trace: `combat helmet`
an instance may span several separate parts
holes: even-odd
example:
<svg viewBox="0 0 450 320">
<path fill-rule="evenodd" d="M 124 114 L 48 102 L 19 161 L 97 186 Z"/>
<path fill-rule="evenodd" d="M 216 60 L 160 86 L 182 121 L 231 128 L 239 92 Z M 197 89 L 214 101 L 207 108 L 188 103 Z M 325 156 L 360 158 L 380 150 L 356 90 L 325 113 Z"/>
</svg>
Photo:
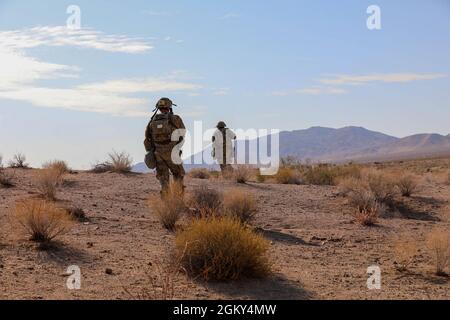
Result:
<svg viewBox="0 0 450 320">
<path fill-rule="evenodd" d="M 162 98 L 157 102 L 156 107 L 157 109 L 166 108 L 172 109 L 172 106 L 176 106 L 176 104 L 172 104 L 174 103 L 168 98 Z"/>
<path fill-rule="evenodd" d="M 221 121 L 219 123 L 218 121 L 217 128 L 220 129 L 226 128 L 226 126 L 225 122 Z"/>
</svg>

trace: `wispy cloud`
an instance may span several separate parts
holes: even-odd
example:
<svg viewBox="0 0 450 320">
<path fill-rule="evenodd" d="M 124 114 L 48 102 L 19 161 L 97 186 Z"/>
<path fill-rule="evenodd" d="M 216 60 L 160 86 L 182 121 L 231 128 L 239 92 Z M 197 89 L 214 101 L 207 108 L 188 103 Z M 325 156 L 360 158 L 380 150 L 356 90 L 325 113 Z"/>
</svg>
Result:
<svg viewBox="0 0 450 320">
<path fill-rule="evenodd" d="M 71 30 L 65 27 L 38 27 L 34 28 L 0 32 L 0 99 L 7 99 L 26 102 L 39 107 L 60 108 L 81 111 L 103 113 L 127 116 L 141 116 L 147 114 L 150 103 L 141 97 L 132 96 L 135 94 L 184 92 L 189 93 L 201 89 L 200 85 L 181 80 L 175 73 L 166 78 L 151 77 L 136 79 L 124 79 L 100 81 L 93 83 L 81 84 L 67 88 L 45 87 L 39 84 L 39 80 L 47 79 L 79 78 L 81 70 L 74 66 L 50 63 L 42 61 L 27 54 L 27 49 L 43 46 L 71 46 L 113 52 L 120 52 L 133 54 L 147 51 L 152 48 L 147 42 L 126 36 L 108 35 L 91 29 Z"/>
<path fill-rule="evenodd" d="M 123 35 L 111 35 L 88 28 L 78 30 L 70 29 L 65 26 L 41 26 L 25 29 L 0 32 L 0 46 L 4 48 L 17 49 L 26 49 L 41 46 L 69 46 L 94 49 L 111 52 L 118 52 L 134 54 L 147 52 L 153 48 L 148 41 L 138 38 L 134 38 Z"/>
<path fill-rule="evenodd" d="M 19 50 L 11 49 L 7 49 L 0 47 L 0 68 L 1 72 L 0 81 L 0 90 L 8 90 L 32 83 L 38 80 L 47 79 L 74 77 L 78 77 L 79 68 L 72 66 L 44 62 L 29 56 Z"/>
<path fill-rule="evenodd" d="M 284 91 L 275 91 L 271 93 L 272 95 L 277 96 L 301 95 L 334 95 L 343 94 L 347 93 L 347 91 L 343 89 L 331 87 L 313 86 L 315 87 L 302 88 L 294 90 Z"/>
<path fill-rule="evenodd" d="M 231 12 L 229 13 L 228 13 L 220 17 L 221 20 L 235 19 L 240 17 L 240 14 Z"/>
<path fill-rule="evenodd" d="M 151 93 L 160 92 L 162 93 L 191 91 L 201 88 L 201 86 L 193 84 L 181 82 L 176 82 L 168 80 L 147 78 L 147 79 L 120 80 L 108 81 L 102 83 L 98 83 L 79 85 L 68 89 L 35 87 L 27 86 L 8 90 L 0 91 L 0 98 L 28 102 L 36 106 L 54 108 L 60 108 L 79 111 L 111 114 L 119 116 L 143 116 L 148 115 L 148 108 L 152 104 L 144 99 L 130 96 L 130 94 L 137 93 Z"/>
<path fill-rule="evenodd" d="M 213 94 L 217 96 L 225 96 L 229 94 L 229 88 L 218 88 L 213 91 Z"/>
<path fill-rule="evenodd" d="M 328 85 L 360 85 L 369 83 L 373 82 L 394 83 L 406 83 L 415 81 L 428 80 L 433 80 L 445 77 L 447 76 L 443 74 L 431 73 L 386 73 L 384 74 L 353 75 L 346 74 L 336 75 L 329 78 L 325 78 L 318 80 L 322 83 Z"/>
<path fill-rule="evenodd" d="M 85 90 L 91 90 L 96 92 L 109 93 L 122 93 L 126 94 L 144 92 L 163 92 L 186 91 L 191 91 L 201 89 L 202 86 L 195 84 L 170 80 L 171 81 L 157 78 L 148 78 L 144 79 L 134 79 L 114 80 L 98 83 L 82 85 L 78 88 Z"/>
</svg>

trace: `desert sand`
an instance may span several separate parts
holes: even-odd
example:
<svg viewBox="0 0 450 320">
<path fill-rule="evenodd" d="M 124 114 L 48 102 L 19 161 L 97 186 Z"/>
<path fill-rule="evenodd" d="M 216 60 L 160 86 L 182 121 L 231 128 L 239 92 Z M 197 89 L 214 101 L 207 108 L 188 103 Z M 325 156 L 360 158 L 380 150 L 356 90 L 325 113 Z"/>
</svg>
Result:
<svg viewBox="0 0 450 320">
<path fill-rule="evenodd" d="M 232 181 L 186 179 L 187 192 L 202 183 L 225 192 L 236 186 L 256 196 L 259 208 L 253 227 L 271 242 L 270 254 L 274 275 L 266 279 L 242 280 L 229 283 L 206 283 L 180 274 L 175 283 L 175 298 L 180 299 L 450 299 L 450 282 L 448 277 L 434 276 L 432 258 L 424 243 L 427 234 L 436 226 L 450 228 L 450 186 L 431 174 L 423 176 L 422 188 L 419 193 L 404 201 L 406 208 L 384 217 L 373 227 L 365 227 L 355 223 L 349 214 L 352 209 L 334 186 L 284 185 L 251 182 L 241 186 Z M 136 292 L 149 285 L 145 271 L 168 260 L 173 252 L 174 234 L 164 229 L 147 205 L 149 195 L 159 194 L 159 185 L 154 174 L 129 174 L 77 172 L 67 175 L 65 184 L 58 190 L 58 204 L 84 209 L 89 221 L 77 223 L 71 232 L 61 237 L 56 247 L 46 251 L 36 250 L 36 245 L 28 240 L 11 218 L 16 201 L 38 196 L 33 180 L 36 169 L 15 171 L 15 187 L 0 190 L 0 299 L 132 299 L 128 292 Z M 415 239 L 420 250 L 408 272 L 398 272 L 395 266 L 394 242 L 401 237 Z M 69 290 L 66 286 L 66 268 L 74 264 L 81 268 L 82 279 L 81 290 Z M 373 265 L 380 266 L 382 273 L 382 290 L 368 290 L 366 283 L 368 277 L 367 268 Z"/>
</svg>

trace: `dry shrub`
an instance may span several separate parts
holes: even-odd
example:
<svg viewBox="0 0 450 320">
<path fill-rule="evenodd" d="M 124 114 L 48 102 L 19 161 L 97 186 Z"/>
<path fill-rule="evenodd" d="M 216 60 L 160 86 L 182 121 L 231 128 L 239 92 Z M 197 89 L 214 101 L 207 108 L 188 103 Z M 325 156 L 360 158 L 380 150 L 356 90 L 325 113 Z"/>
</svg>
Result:
<svg viewBox="0 0 450 320">
<path fill-rule="evenodd" d="M 407 197 L 409 197 L 418 190 L 419 186 L 418 184 L 418 180 L 414 175 L 410 174 L 401 174 L 395 178 L 396 182 L 395 183 L 399 190 L 402 196 Z"/>
<path fill-rule="evenodd" d="M 14 168 L 25 169 L 29 167 L 29 166 L 26 162 L 26 157 L 24 154 L 20 153 L 13 155 L 13 159 L 9 162 L 9 167 Z"/>
<path fill-rule="evenodd" d="M 252 176 L 253 170 L 250 166 L 244 165 L 239 165 L 233 170 L 233 174 L 232 175 L 235 181 L 238 183 L 244 184 L 248 182 Z"/>
<path fill-rule="evenodd" d="M 392 203 L 396 192 L 396 188 L 394 180 L 391 175 L 384 174 L 376 170 L 368 169 L 370 170 L 364 170 L 359 178 L 351 177 L 341 179 L 339 183 L 339 189 L 343 195 L 347 195 L 351 193 L 359 193 L 368 192 L 373 194 L 377 202 L 388 205 Z"/>
<path fill-rule="evenodd" d="M 390 204 L 392 203 L 396 193 L 395 182 L 393 176 L 389 175 L 390 174 L 385 174 L 377 170 L 368 170 L 363 173 L 362 179 L 367 181 L 369 188 L 374 195 L 377 201 L 384 204 Z"/>
<path fill-rule="evenodd" d="M 43 200 L 29 199 L 16 204 L 15 211 L 15 217 L 18 222 L 30 236 L 30 240 L 42 243 L 47 243 L 51 241 L 55 238 L 69 231 L 73 225 L 73 221 L 66 211 L 58 207 L 53 203 Z"/>
<path fill-rule="evenodd" d="M 209 189 L 206 185 L 202 185 L 202 186 L 195 188 L 191 194 L 190 194 L 188 202 L 190 207 L 194 209 L 197 216 L 200 217 L 205 217 L 219 214 L 222 207 L 223 199 L 222 193 L 214 189 Z"/>
<path fill-rule="evenodd" d="M 111 172 L 113 171 L 113 167 L 111 163 L 107 162 L 102 162 L 104 163 L 98 163 L 93 165 L 90 171 L 93 173 L 102 173 Z"/>
<path fill-rule="evenodd" d="M 418 252 L 417 245 L 413 239 L 402 239 L 395 242 L 394 247 L 396 269 L 401 272 L 407 271 L 410 266 L 413 262 L 415 257 Z"/>
<path fill-rule="evenodd" d="M 179 219 L 180 219 L 181 215 L 186 208 L 184 201 L 184 196 L 182 187 L 177 184 L 173 183 L 165 194 L 163 198 L 159 196 L 155 196 L 151 197 L 149 201 L 149 205 L 152 210 L 156 215 L 163 226 L 165 228 L 170 231 L 175 230 L 176 224 Z"/>
<path fill-rule="evenodd" d="M 303 172 L 302 174 L 303 178 L 307 184 L 316 185 L 333 185 L 334 183 L 334 177 L 332 172 L 329 166 L 327 165 L 320 165 L 316 166 L 311 166 L 305 167 Z"/>
<path fill-rule="evenodd" d="M 360 167 L 352 164 L 346 165 L 336 166 L 325 164 L 321 164 L 314 166 L 303 166 L 301 169 L 302 173 L 302 177 L 305 183 L 313 185 L 334 185 L 338 184 L 340 180 L 350 177 L 358 178 L 361 174 L 361 170 Z"/>
<path fill-rule="evenodd" d="M 384 209 L 384 205 L 380 203 L 368 185 L 368 183 L 359 179 L 353 178 L 346 178 L 341 181 L 339 185 L 340 192 L 346 196 L 347 196 L 350 206 L 351 205 L 356 209 L 353 215 L 356 221 L 362 225 L 367 226 L 373 225 L 377 222 L 378 218 Z"/>
<path fill-rule="evenodd" d="M 258 169 L 258 172 L 256 174 L 256 181 L 260 183 L 262 183 L 266 182 L 266 181 L 268 177 L 267 175 L 262 175 L 259 171 Z"/>
<path fill-rule="evenodd" d="M 432 254 L 434 258 L 435 264 L 435 269 L 436 275 L 441 276 L 447 276 L 447 273 L 445 273 L 445 269 L 450 259 L 450 233 L 448 229 L 435 229 L 428 235 L 427 240 L 427 245 Z"/>
<path fill-rule="evenodd" d="M 65 174 L 70 173 L 71 170 L 66 162 L 61 160 L 54 160 L 52 161 L 51 161 L 44 163 L 42 167 L 45 169 L 52 169 L 58 171 L 62 177 Z"/>
<path fill-rule="evenodd" d="M 144 269 L 146 279 L 145 280 L 145 285 L 138 291 L 124 287 L 124 291 L 134 300 L 157 300 L 161 301 L 172 300 L 175 298 L 175 284 L 179 276 L 181 267 L 178 261 L 177 263 L 166 264 L 156 263 L 151 263 L 149 268 L 146 270 Z"/>
<path fill-rule="evenodd" d="M 88 222 L 89 220 L 89 219 L 83 209 L 82 209 L 78 207 L 70 207 L 66 209 L 68 214 L 72 217 L 73 220 L 80 222 Z"/>
<path fill-rule="evenodd" d="M 249 277 L 264 277 L 270 273 L 270 265 L 267 254 L 269 247 L 268 241 L 245 226 L 239 221 L 226 217 L 213 217 L 206 219 L 196 219 L 183 231 L 176 235 L 176 249 L 178 254 L 182 254 L 181 262 L 186 271 L 205 280 L 222 281 L 235 280 L 244 276 Z"/>
<path fill-rule="evenodd" d="M 224 213 L 229 216 L 235 218 L 244 223 L 250 222 L 254 217 L 257 212 L 257 208 L 256 201 L 253 195 L 239 189 L 233 189 L 224 194 L 223 207 Z"/>
<path fill-rule="evenodd" d="M 10 188 L 14 186 L 14 173 L 9 172 L 4 169 L 1 166 L 0 169 L 0 187 L 5 188 Z"/>
<path fill-rule="evenodd" d="M 109 153 L 109 161 L 106 163 L 109 163 L 113 172 L 120 173 L 127 173 L 131 172 L 133 160 L 132 159 L 128 153 L 124 152 L 119 153 L 115 151 Z"/>
<path fill-rule="evenodd" d="M 43 169 L 38 171 L 36 175 L 35 182 L 39 191 L 40 195 L 46 199 L 51 200 L 56 200 L 56 195 L 57 189 L 61 184 L 63 182 L 63 178 L 60 171 L 55 169 Z"/>
<path fill-rule="evenodd" d="M 292 168 L 286 167 L 281 167 L 275 177 L 275 179 L 277 183 L 282 184 L 291 184 L 300 185 L 302 182 L 298 170 Z"/>
<path fill-rule="evenodd" d="M 210 174 L 209 170 L 208 170 L 204 168 L 200 168 L 198 169 L 192 169 L 188 174 L 191 178 L 202 179 L 208 179 L 210 178 Z"/>
</svg>

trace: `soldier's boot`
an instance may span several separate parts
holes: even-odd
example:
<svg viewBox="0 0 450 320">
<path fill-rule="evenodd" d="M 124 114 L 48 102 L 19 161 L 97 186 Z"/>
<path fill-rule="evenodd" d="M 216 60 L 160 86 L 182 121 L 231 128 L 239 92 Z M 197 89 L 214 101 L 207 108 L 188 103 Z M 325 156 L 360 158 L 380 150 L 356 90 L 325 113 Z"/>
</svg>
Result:
<svg viewBox="0 0 450 320">
<path fill-rule="evenodd" d="M 161 188 L 160 194 L 162 199 L 164 199 L 170 191 L 170 189 L 169 180 L 162 179 L 160 180 Z"/>
<path fill-rule="evenodd" d="M 184 183 L 184 176 L 175 176 L 174 174 L 174 183 L 176 186 L 181 192 L 184 197 L 184 195 L 186 186 L 185 188 Z"/>
</svg>

